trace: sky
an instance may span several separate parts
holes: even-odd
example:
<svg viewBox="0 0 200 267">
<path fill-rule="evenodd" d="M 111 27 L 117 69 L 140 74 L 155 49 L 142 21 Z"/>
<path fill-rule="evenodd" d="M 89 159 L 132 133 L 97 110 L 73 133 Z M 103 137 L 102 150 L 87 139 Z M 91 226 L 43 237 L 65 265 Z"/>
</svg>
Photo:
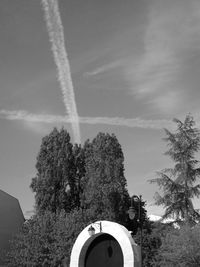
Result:
<svg viewBox="0 0 200 267">
<path fill-rule="evenodd" d="M 48 6 L 45 6 L 46 1 L 33 0 L 0 0 L 0 6 L 0 171 L 0 188 L 18 199 L 25 217 L 30 215 L 34 207 L 34 196 L 29 187 L 32 179 L 36 174 L 35 165 L 42 138 L 57 126 L 59 130 L 63 125 L 69 132 L 73 142 L 83 143 L 87 138 L 91 140 L 100 132 L 114 133 L 117 137 L 124 153 L 125 173 L 129 194 L 141 195 L 147 203 L 146 207 L 149 214 L 162 215 L 163 209 L 154 205 L 153 197 L 158 188 L 147 181 L 156 177 L 156 172 L 168 167 L 173 167 L 173 163 L 164 154 L 168 145 L 162 140 L 165 136 L 163 128 L 174 130 L 173 118 L 184 119 L 188 112 L 192 114 L 198 126 L 200 126 L 200 107 L 199 103 L 200 93 L 200 4 L 199 0 L 77 0 L 59 0 L 55 15 L 48 16 Z M 194 199 L 195 208 L 200 208 L 200 200 Z"/>
</svg>

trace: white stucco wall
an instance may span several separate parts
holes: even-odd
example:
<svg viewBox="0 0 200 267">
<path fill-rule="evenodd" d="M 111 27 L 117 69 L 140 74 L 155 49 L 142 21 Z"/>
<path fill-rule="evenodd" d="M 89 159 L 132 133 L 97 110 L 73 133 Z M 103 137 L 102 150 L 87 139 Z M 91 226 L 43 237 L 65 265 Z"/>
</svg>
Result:
<svg viewBox="0 0 200 267">
<path fill-rule="evenodd" d="M 124 266 L 122 267 L 140 267 L 140 248 L 134 241 L 131 235 L 127 229 L 123 226 L 117 223 L 108 221 L 101 221 L 102 228 L 102 232 L 100 232 L 99 222 L 96 222 L 92 225 L 95 229 L 95 235 L 91 236 L 90 236 L 88 232 L 88 227 L 89 229 L 90 225 L 85 228 L 79 235 L 77 238 L 72 250 L 71 256 L 70 267 L 84 267 L 84 263 L 86 252 L 89 246 L 94 239 L 98 236 L 102 234 L 108 234 L 114 237 L 118 242 L 121 248 L 123 254 Z"/>
</svg>

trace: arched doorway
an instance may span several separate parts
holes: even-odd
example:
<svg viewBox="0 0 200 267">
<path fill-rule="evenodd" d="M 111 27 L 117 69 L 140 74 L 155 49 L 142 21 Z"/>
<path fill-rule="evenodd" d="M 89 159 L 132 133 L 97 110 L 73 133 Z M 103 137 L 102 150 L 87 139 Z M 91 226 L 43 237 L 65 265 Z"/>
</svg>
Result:
<svg viewBox="0 0 200 267">
<path fill-rule="evenodd" d="M 102 234 L 95 238 L 89 246 L 86 253 L 84 267 L 123 267 L 123 254 L 120 246 L 116 239 L 112 236 L 108 234 Z"/>
<path fill-rule="evenodd" d="M 110 256 L 115 251 L 115 254 L 122 255 L 123 262 L 120 265 L 113 263 L 109 266 L 122 267 L 141 267 L 140 260 L 140 249 L 134 241 L 129 231 L 123 226 L 117 223 L 103 220 L 103 221 L 97 221 L 92 224 L 95 229 L 95 234 L 91 236 L 88 231 L 91 225 L 86 226 L 81 232 L 78 236 L 73 246 L 70 258 L 70 267 L 86 267 L 86 266 L 99 267 L 98 262 L 100 261 L 99 256 L 95 262 L 95 264 L 89 265 L 84 264 L 90 264 L 89 259 L 90 261 L 90 253 L 93 251 L 92 246 L 99 245 L 103 242 L 104 238 L 109 237 L 107 241 L 113 242 L 116 245 L 115 250 L 113 250 L 109 249 Z M 100 267 L 108 266 L 103 263 Z M 99 236 L 104 236 L 103 241 Z M 100 222 L 102 227 L 99 227 Z M 87 260 L 85 259 L 87 254 Z M 99 241 L 98 243 L 98 238 L 100 238 Z M 121 248 L 116 248 L 118 246 Z M 114 261 L 114 258 L 111 259 Z"/>
</svg>

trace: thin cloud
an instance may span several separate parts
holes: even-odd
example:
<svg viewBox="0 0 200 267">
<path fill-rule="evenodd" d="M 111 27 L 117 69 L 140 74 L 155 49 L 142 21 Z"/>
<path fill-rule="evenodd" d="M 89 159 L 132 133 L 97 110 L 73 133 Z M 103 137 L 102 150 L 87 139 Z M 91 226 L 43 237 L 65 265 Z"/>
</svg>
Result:
<svg viewBox="0 0 200 267">
<path fill-rule="evenodd" d="M 57 67 L 58 74 L 58 78 L 63 96 L 63 100 L 67 113 L 70 118 L 75 142 L 80 143 L 80 133 L 79 120 L 76 103 L 75 98 L 74 90 L 71 76 L 71 72 L 68 57 L 65 46 L 64 34 L 63 27 L 61 19 L 59 12 L 58 4 L 57 0 L 42 0 L 42 5 L 44 10 L 47 27 L 50 41 L 55 63 Z"/>
<path fill-rule="evenodd" d="M 200 41 L 200 2 L 195 0 L 188 1 L 182 0 L 181 5 L 180 6 L 180 1 L 175 0 L 171 1 L 157 0 L 153 0 L 152 4 L 149 11 L 149 17 L 143 41 L 144 43 L 144 51 L 137 59 L 134 64 L 130 63 L 127 68 L 125 73 L 135 96 L 149 100 L 155 100 L 154 103 L 158 109 L 164 112 L 168 111 L 165 106 L 159 104 L 159 98 L 163 100 L 166 96 L 166 104 L 171 101 L 170 110 L 177 109 L 180 100 L 184 101 L 184 93 L 182 89 L 182 100 L 179 93 L 180 89 L 179 80 L 184 70 L 187 57 L 192 54 L 194 50 L 199 49 Z"/>
<path fill-rule="evenodd" d="M 106 64 L 100 67 L 95 69 L 92 71 L 87 72 L 83 75 L 86 76 L 93 76 L 104 73 L 108 71 L 116 68 L 120 66 L 123 63 L 120 61 L 115 61 L 113 62 L 112 62 L 108 64 Z"/>
<path fill-rule="evenodd" d="M 160 129 L 167 128 L 171 129 L 173 126 L 171 121 L 163 119 L 157 120 L 146 120 L 139 118 L 133 118 L 111 117 L 79 117 L 80 123 L 93 125 L 100 124 L 116 126 L 133 128 L 154 129 Z M 10 120 L 16 120 L 23 121 L 27 123 L 41 123 L 50 124 L 63 123 L 61 124 L 69 123 L 73 123 L 73 118 L 70 118 L 66 116 L 62 116 L 46 114 L 37 114 L 29 113 L 25 111 L 16 111 L 0 110 L 0 118 Z"/>
<path fill-rule="evenodd" d="M 178 107 L 181 101 L 181 97 L 180 92 L 176 91 L 172 91 L 168 90 L 170 91 L 164 93 L 164 94 L 159 95 L 156 97 L 150 100 L 149 101 L 150 104 L 157 107 L 165 113 L 167 113 L 171 111 L 174 111 L 176 107 Z"/>
<path fill-rule="evenodd" d="M 137 85 L 133 89 L 137 95 L 141 97 L 145 97 L 154 93 L 163 88 L 167 83 L 171 81 L 173 72 L 179 67 L 175 57 L 173 55 L 173 51 L 164 40 L 168 38 L 165 34 L 164 29 L 162 29 L 162 17 L 159 18 L 152 13 L 149 16 L 149 21 L 144 38 L 144 52 L 139 59 L 137 63 L 133 68 L 130 68 L 128 74 L 131 79 L 130 81 Z"/>
</svg>

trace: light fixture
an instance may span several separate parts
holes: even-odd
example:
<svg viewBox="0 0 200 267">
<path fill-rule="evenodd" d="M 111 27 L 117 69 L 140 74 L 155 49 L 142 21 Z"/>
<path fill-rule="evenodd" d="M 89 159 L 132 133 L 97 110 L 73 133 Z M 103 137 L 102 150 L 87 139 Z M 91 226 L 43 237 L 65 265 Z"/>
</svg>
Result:
<svg viewBox="0 0 200 267">
<path fill-rule="evenodd" d="M 89 235 L 92 236 L 95 234 L 95 228 L 91 225 L 88 230 Z"/>
<path fill-rule="evenodd" d="M 129 217 L 132 221 L 135 217 L 136 215 L 136 214 L 135 210 L 133 206 L 131 206 L 128 211 Z"/>
<path fill-rule="evenodd" d="M 92 223 L 88 229 L 88 232 L 90 236 L 96 235 L 95 234 L 95 228 L 91 225 L 95 225 L 95 224 L 99 226 L 99 232 L 102 232 L 102 226 L 101 222 L 96 222 Z"/>
<path fill-rule="evenodd" d="M 130 220 L 134 220 L 136 218 L 139 225 L 138 226 L 140 229 L 140 247 L 141 267 L 143 266 L 142 249 L 143 238 L 142 234 L 143 229 L 142 212 L 142 197 L 140 194 L 139 198 L 137 195 L 133 195 L 131 198 L 131 206 L 129 208 L 128 212 Z M 138 207 L 138 209 L 135 209 L 135 205 L 139 206 Z M 137 211 L 138 210 L 138 213 Z"/>
</svg>

